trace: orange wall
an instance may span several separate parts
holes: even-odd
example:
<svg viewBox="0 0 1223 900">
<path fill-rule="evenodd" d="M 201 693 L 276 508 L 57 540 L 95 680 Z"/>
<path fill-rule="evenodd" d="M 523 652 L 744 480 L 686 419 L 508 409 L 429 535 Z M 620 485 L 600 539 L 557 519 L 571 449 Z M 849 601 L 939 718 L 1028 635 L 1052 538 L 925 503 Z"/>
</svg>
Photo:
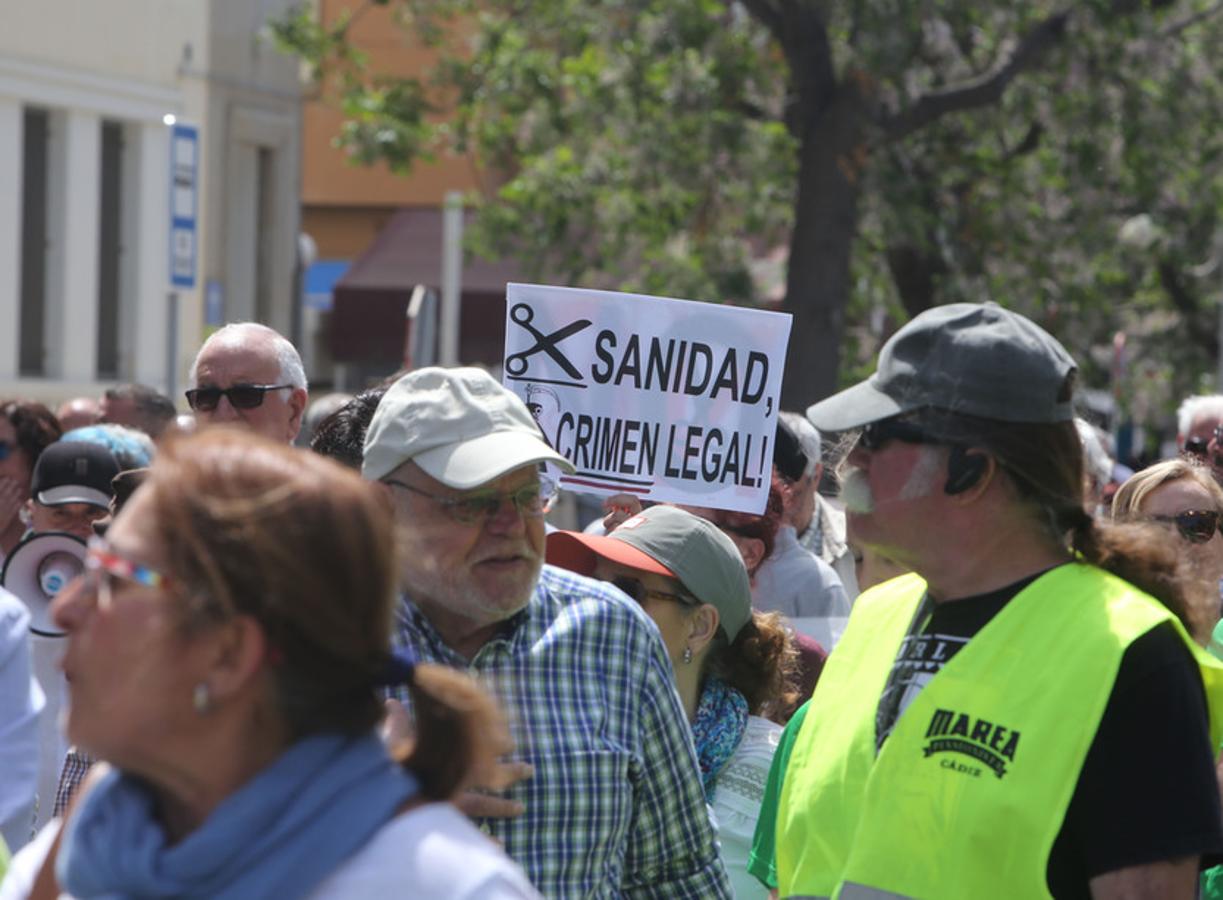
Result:
<svg viewBox="0 0 1223 900">
<path fill-rule="evenodd" d="M 396 211 L 397 207 L 353 206 L 314 206 L 303 208 L 302 229 L 315 240 L 319 259 L 354 259 L 364 253 Z"/>
<path fill-rule="evenodd" d="M 409 175 L 399 176 L 390 172 L 385 165 L 351 166 L 343 153 L 332 146 L 332 140 L 338 133 L 343 117 L 337 105 L 324 97 L 306 102 L 303 120 L 302 199 L 303 206 L 361 206 L 440 205 L 448 190 L 469 190 L 476 187 L 475 173 L 467 157 L 440 156 L 436 163 L 415 165 Z M 365 10 L 351 27 L 349 36 L 357 46 L 368 53 L 373 71 L 409 75 L 421 73 L 433 62 L 434 54 L 412 45 L 403 30 L 394 22 L 389 8 L 366 3 L 361 0 L 318 0 L 323 21 L 331 22 L 346 8 L 365 6 Z"/>
</svg>

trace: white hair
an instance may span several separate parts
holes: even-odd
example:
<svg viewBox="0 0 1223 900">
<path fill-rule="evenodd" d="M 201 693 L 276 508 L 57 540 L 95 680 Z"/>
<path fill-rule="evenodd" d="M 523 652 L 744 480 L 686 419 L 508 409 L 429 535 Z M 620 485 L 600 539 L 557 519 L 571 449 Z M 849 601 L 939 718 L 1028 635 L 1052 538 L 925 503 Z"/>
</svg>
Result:
<svg viewBox="0 0 1223 900">
<path fill-rule="evenodd" d="M 814 474 L 816 467 L 822 462 L 821 436 L 818 430 L 805 416 L 795 412 L 787 411 L 782 411 L 779 418 L 788 426 L 798 440 L 801 449 L 808 461 L 804 473 L 805 478 Z"/>
<path fill-rule="evenodd" d="M 1113 463 L 1096 428 L 1084 419 L 1076 417 L 1075 421 L 1083 451 L 1086 471 L 1096 487 L 1107 485 L 1112 480 Z"/>
<path fill-rule="evenodd" d="M 1177 424 L 1178 434 L 1183 438 L 1188 437 L 1190 428 L 1194 419 L 1203 414 L 1213 415 L 1223 419 L 1223 394 L 1189 396 L 1180 405 L 1177 412 Z"/>
<path fill-rule="evenodd" d="M 308 383 L 300 356 L 293 344 L 273 329 L 263 324 L 252 322 L 228 323 L 219 329 L 204 342 L 192 363 L 189 378 L 192 385 L 198 385 L 197 378 L 199 361 L 205 350 L 216 343 L 230 348 L 241 346 L 252 340 L 262 340 L 270 343 L 276 355 L 279 367 L 279 382 L 304 390 L 308 389 Z"/>
</svg>

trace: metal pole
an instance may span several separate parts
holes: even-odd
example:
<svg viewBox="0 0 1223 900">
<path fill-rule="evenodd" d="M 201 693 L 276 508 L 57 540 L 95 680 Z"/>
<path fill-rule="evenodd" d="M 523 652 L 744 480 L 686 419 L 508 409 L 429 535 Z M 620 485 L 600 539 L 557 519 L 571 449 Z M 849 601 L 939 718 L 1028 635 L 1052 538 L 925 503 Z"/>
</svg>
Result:
<svg viewBox="0 0 1223 900">
<path fill-rule="evenodd" d="M 1218 308 L 1217 319 L 1217 334 L 1220 349 L 1217 361 L 1216 386 L 1219 393 L 1223 393 L 1223 296 L 1221 296 Z M 1223 253 L 1221 253 L 1219 267 L 1220 275 L 1223 275 Z"/>
<path fill-rule="evenodd" d="M 461 278 L 463 217 L 462 193 L 457 191 L 450 191 L 446 193 L 443 217 L 442 276 L 441 281 L 441 312 L 439 358 L 442 365 L 453 366 L 459 363 L 460 349 Z"/>
<path fill-rule="evenodd" d="M 177 387 L 176 383 L 177 371 L 178 301 L 177 292 L 171 291 L 168 295 L 167 311 L 166 374 L 167 395 L 176 401 Z"/>
</svg>

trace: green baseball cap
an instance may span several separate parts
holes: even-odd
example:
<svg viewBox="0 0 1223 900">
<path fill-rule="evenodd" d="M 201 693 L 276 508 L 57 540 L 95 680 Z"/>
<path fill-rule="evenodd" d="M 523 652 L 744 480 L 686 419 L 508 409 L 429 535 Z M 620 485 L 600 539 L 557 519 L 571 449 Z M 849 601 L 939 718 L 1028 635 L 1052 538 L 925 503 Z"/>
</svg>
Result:
<svg viewBox="0 0 1223 900">
<path fill-rule="evenodd" d="M 676 578 L 699 602 L 711 604 L 718 610 L 720 626 L 732 642 L 751 617 L 751 595 L 747 571 L 735 544 L 713 523 L 673 506 L 656 505 L 630 518 L 606 536 L 564 531 L 554 532 L 547 537 L 547 562 L 586 575 L 594 573 L 598 556 L 632 568 Z"/>
</svg>

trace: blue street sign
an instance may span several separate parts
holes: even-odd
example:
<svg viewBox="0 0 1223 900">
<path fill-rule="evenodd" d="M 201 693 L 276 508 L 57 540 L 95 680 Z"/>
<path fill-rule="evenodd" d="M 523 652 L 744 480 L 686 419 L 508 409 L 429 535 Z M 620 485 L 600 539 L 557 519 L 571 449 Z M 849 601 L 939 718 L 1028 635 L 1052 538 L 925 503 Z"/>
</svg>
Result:
<svg viewBox="0 0 1223 900">
<path fill-rule="evenodd" d="M 195 288 L 197 275 L 199 144 L 198 127 L 176 123 L 170 127 L 170 190 L 169 271 L 171 288 Z"/>
</svg>

